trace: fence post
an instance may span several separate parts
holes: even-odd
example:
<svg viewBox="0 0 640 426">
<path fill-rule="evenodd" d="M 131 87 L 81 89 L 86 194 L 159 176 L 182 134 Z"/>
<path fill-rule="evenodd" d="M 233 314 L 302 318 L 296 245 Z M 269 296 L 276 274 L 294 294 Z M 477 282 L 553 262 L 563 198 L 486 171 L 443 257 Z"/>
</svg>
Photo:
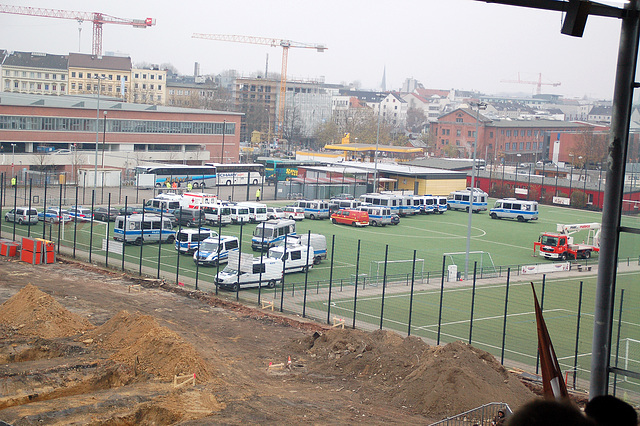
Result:
<svg viewBox="0 0 640 426">
<path fill-rule="evenodd" d="M 353 321 L 352 328 L 355 329 L 356 319 L 356 313 L 357 297 L 358 283 L 359 267 L 360 249 L 361 241 L 359 238 L 357 248 L 356 269 L 354 290 L 354 294 L 353 317 Z"/>
<path fill-rule="evenodd" d="M 4 172 L 0 173 L 0 213 L 2 210 L 4 202 L 4 198 L 6 195 L 4 187 Z M 0 239 L 2 235 L 2 227 L 0 224 Z"/>
<path fill-rule="evenodd" d="M 176 269 L 176 285 L 179 285 L 179 277 L 180 257 L 181 253 L 180 252 L 180 241 L 177 239 L 181 236 L 182 226 L 180 221 L 178 221 L 178 231 L 176 241 L 175 243 L 177 248 Z M 183 217 L 182 212 L 183 210 L 183 206 L 180 206 L 180 216 L 178 217 L 182 218 Z M 143 201 L 143 206 L 144 204 L 144 199 Z"/>
<path fill-rule="evenodd" d="M 409 309 L 408 328 L 408 336 L 412 335 L 411 334 L 412 307 L 414 291 L 415 275 L 416 250 L 414 250 L 413 257 L 411 280 L 410 301 Z"/>
<path fill-rule="evenodd" d="M 29 214 L 28 216 L 30 220 L 30 214 L 32 206 L 32 178 L 30 178 L 29 181 L 29 199 L 28 210 Z M 30 221 L 29 219 L 28 227 L 28 233 L 27 237 L 30 238 L 31 229 L 31 225 Z M 1 207 L 1 203 L 0 206 L 0 212 L 2 211 Z M 1 200 L 1 196 L 0 194 L 0 198 Z"/>
<path fill-rule="evenodd" d="M 143 199 L 142 217 L 141 232 L 140 241 L 139 262 L 139 276 L 142 276 L 142 261 L 143 257 L 144 237 L 144 223 L 145 209 L 144 211 L 145 200 Z M 126 218 L 126 210 L 125 212 L 125 220 Z M 179 249 L 178 251 L 178 257 L 179 255 Z"/>
<path fill-rule="evenodd" d="M 618 367 L 619 347 L 621 330 L 624 295 L 624 288 L 621 291 L 620 301 L 619 314 L 617 332 L 616 346 L 615 367 Z M 617 395 L 616 394 L 617 376 L 617 372 L 614 376 L 613 396 Z"/>
<path fill-rule="evenodd" d="M 93 216 L 91 217 L 90 228 L 90 232 L 89 253 L 89 263 L 93 262 L 92 261 L 92 249 L 93 229 Z M 93 212 L 94 206 L 95 194 L 95 190 L 92 190 L 91 205 L 91 209 Z"/>
<path fill-rule="evenodd" d="M 105 247 L 106 245 L 105 262 L 105 266 L 108 267 L 109 249 L 109 244 L 110 220 L 109 220 L 111 205 L 111 194 L 109 191 L 108 199 L 108 203 L 106 221 L 106 234 L 105 238 L 106 240 Z M 93 209 L 92 211 L 92 218 L 93 216 Z M 75 245 L 75 240 L 74 243 Z"/>
<path fill-rule="evenodd" d="M 218 248 L 220 245 L 220 240 L 222 225 L 221 221 L 222 219 L 222 212 L 221 214 L 222 205 L 218 204 L 218 223 L 219 228 L 218 235 L 219 235 Z M 220 266 L 219 257 L 218 260 L 216 267 L 215 289 L 215 294 L 218 295 L 218 280 Z M 219 253 L 218 256 L 220 255 Z"/>
<path fill-rule="evenodd" d="M 127 215 L 128 211 L 127 212 L 128 202 L 128 196 L 125 196 L 125 204 L 123 227 L 123 234 L 122 251 L 121 268 L 123 272 L 125 268 L 125 256 L 126 238 L 127 224 L 127 220 L 129 216 Z M 95 190 L 92 191 L 95 192 Z"/>
<path fill-rule="evenodd" d="M 64 218 L 62 212 L 62 205 L 63 185 L 59 183 L 59 219 L 58 223 L 57 250 L 58 256 L 60 253 L 60 248 L 61 230 L 64 225 Z M 76 211 L 76 215 L 77 217 L 77 213 Z"/>
<path fill-rule="evenodd" d="M 240 268 L 242 248 L 242 239 L 244 223 L 243 219 L 241 219 L 240 222 L 239 246 L 238 250 L 239 254 L 238 265 L 237 272 L 238 270 L 238 284 L 236 294 L 236 301 L 239 301 L 240 279 L 240 273 L 241 269 Z M 286 253 L 286 248 L 285 250 L 285 255 Z M 261 285 L 261 283 L 258 284 Z"/>
<path fill-rule="evenodd" d="M 164 209 L 160 208 L 160 228 L 158 246 L 158 253 L 157 274 L 157 279 L 160 279 L 161 259 L 162 241 L 164 227 L 163 226 L 163 217 Z"/>
<path fill-rule="evenodd" d="M 335 233 L 332 237 L 331 259 L 330 266 L 330 270 L 329 287 L 328 292 L 327 315 L 327 322 L 329 325 L 330 321 L 331 301 L 332 291 L 333 273 L 334 259 L 335 237 Z"/>
<path fill-rule="evenodd" d="M 503 331 L 502 339 L 501 360 L 501 364 L 504 365 L 504 357 L 506 337 L 507 318 L 508 302 L 509 287 L 510 279 L 510 267 L 507 270 L 507 276 L 505 296 L 504 310 Z"/>
<path fill-rule="evenodd" d="M 574 353 L 573 380 L 573 389 L 576 390 L 577 368 L 578 359 L 579 341 L 580 329 L 581 315 L 581 311 L 583 288 L 583 281 L 580 281 L 579 293 L 578 308 L 577 317 L 576 334 L 575 349 Z"/>
<path fill-rule="evenodd" d="M 383 325 L 384 311 L 384 307 L 386 287 L 387 268 L 388 258 L 388 251 L 389 245 L 387 244 L 385 248 L 385 259 L 383 276 L 383 280 L 382 295 L 381 301 L 380 324 L 380 328 L 382 331 Z"/>
<path fill-rule="evenodd" d="M 46 239 L 46 221 L 47 223 L 46 216 L 46 206 L 47 186 L 47 181 L 45 177 L 44 189 L 43 208 L 43 228 L 42 239 Z"/>
<path fill-rule="evenodd" d="M 309 266 L 308 268 L 309 260 L 309 252 L 310 252 L 309 248 L 311 248 L 311 243 L 310 236 L 311 232 L 310 230 L 308 231 L 307 248 L 306 264 L 305 271 L 304 293 L 303 298 L 303 308 L 302 317 L 305 318 L 306 316 L 306 304 L 307 292 L 308 278 Z M 314 252 L 314 256 L 315 258 L 315 254 Z"/>
<path fill-rule="evenodd" d="M 472 295 L 470 311 L 470 318 L 469 335 L 468 344 L 471 345 L 472 341 L 473 322 L 474 312 L 475 297 L 477 272 L 477 261 L 475 261 L 474 264 L 473 276 L 472 289 Z"/>
<path fill-rule="evenodd" d="M 440 294 L 439 311 L 438 318 L 437 341 L 437 345 L 441 344 L 440 343 L 441 327 L 442 314 L 443 302 L 443 296 L 445 277 L 446 256 L 443 255 L 442 274 Z"/>
<path fill-rule="evenodd" d="M 73 248 L 73 257 L 75 260 L 76 256 L 76 252 L 77 234 L 77 215 L 74 220 L 74 227 Z M 76 207 L 78 204 L 78 188 L 76 185 L 75 202 Z M 92 216 L 93 214 L 93 208 L 92 210 Z"/>
<path fill-rule="evenodd" d="M 200 207 L 198 210 L 199 214 L 198 221 L 198 231 L 197 252 L 199 252 L 200 248 L 201 234 L 201 230 L 203 210 Z M 196 262 L 196 271 L 195 284 L 195 288 L 196 292 L 198 290 L 199 270 L 199 262 Z M 189 253 L 188 249 L 186 253 Z M 203 206 L 198 206 L 201 207 Z M 260 287 L 260 282 L 259 285 Z"/>
<path fill-rule="evenodd" d="M 284 244 L 283 257 L 282 256 L 283 262 L 283 270 L 281 284 L 281 293 L 280 308 L 280 312 L 283 312 L 283 301 L 284 297 L 285 279 L 286 262 L 287 252 L 287 238 L 288 234 L 285 234 Z"/>
<path fill-rule="evenodd" d="M 265 231 L 265 221 L 263 221 L 262 224 L 262 229 L 260 249 L 260 264 L 259 275 L 258 298 L 258 305 L 262 304 L 261 303 L 261 297 L 262 277 L 263 259 L 264 253 Z M 219 242 L 218 247 L 220 244 L 220 240 L 219 238 Z"/>
<path fill-rule="evenodd" d="M 16 240 L 15 235 L 16 237 L 16 222 L 15 218 L 16 214 L 15 214 L 17 206 L 17 182 L 14 186 L 14 205 L 13 209 L 14 211 L 13 230 L 12 240 L 14 241 Z"/>
</svg>

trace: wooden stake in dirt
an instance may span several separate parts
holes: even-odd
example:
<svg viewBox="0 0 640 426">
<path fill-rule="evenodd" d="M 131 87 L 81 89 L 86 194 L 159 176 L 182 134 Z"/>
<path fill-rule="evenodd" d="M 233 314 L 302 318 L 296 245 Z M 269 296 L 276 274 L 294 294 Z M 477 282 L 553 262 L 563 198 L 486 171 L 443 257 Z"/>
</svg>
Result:
<svg viewBox="0 0 640 426">
<path fill-rule="evenodd" d="M 333 322 L 332 327 L 339 327 L 343 329 L 344 329 L 345 323 L 345 321 L 346 320 L 335 317 L 333 317 Z"/>
<path fill-rule="evenodd" d="M 191 383 L 194 387 L 196 384 L 196 374 L 194 373 L 192 374 L 183 375 L 177 376 L 179 375 L 174 375 L 174 379 L 173 382 L 174 388 L 179 388 L 185 386 L 185 385 Z M 179 380 L 185 380 L 179 383 L 178 382 Z"/>
</svg>

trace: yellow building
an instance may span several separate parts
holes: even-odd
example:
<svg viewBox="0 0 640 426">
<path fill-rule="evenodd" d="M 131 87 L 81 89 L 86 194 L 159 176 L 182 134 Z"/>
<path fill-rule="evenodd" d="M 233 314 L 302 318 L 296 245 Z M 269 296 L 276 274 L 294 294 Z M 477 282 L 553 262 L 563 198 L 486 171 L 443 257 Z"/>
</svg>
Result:
<svg viewBox="0 0 640 426">
<path fill-rule="evenodd" d="M 68 93 L 71 95 L 86 94 L 97 94 L 99 89 L 101 96 L 116 98 L 122 98 L 128 102 L 133 101 L 131 94 L 131 57 L 107 56 L 95 56 L 87 54 L 70 53 L 68 62 L 69 66 L 69 86 Z"/>
<path fill-rule="evenodd" d="M 133 69 L 131 72 L 132 78 L 131 82 L 132 86 L 131 92 L 132 96 L 132 102 L 155 105 L 165 105 L 167 89 L 167 74 L 166 70 L 161 70 L 156 66 L 144 69 Z"/>
</svg>

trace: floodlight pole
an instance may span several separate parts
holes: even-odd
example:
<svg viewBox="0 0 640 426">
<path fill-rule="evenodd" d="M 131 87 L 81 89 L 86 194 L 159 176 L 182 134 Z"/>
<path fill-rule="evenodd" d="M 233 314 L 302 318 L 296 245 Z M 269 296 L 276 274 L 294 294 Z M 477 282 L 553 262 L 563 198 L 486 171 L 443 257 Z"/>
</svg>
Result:
<svg viewBox="0 0 640 426">
<path fill-rule="evenodd" d="M 471 175 L 471 183 L 469 199 L 468 220 L 467 232 L 466 247 L 465 261 L 464 280 L 468 279 L 471 232 L 473 206 L 473 202 L 475 198 L 475 179 L 476 161 L 478 137 L 479 121 L 479 109 L 486 109 L 487 103 L 479 102 L 471 105 L 476 105 L 476 113 L 475 134 L 473 154 L 473 159 Z"/>
<path fill-rule="evenodd" d="M 378 156 L 379 144 L 380 126 L 381 116 L 382 100 L 379 101 L 378 108 L 377 130 L 376 137 L 376 147 L 374 155 L 374 185 L 373 192 L 376 193 L 378 192 Z"/>
</svg>

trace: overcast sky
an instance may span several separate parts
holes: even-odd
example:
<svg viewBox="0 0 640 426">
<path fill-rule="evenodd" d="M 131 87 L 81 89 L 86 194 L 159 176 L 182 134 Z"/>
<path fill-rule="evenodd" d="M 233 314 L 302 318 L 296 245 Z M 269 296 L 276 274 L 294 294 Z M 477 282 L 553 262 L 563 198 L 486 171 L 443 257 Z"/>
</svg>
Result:
<svg viewBox="0 0 640 426">
<path fill-rule="evenodd" d="M 589 97 L 603 99 L 612 99 L 621 22 L 612 18 L 590 17 L 582 39 L 560 34 L 563 14 L 467 0 L 401 0 L 391 1 L 369 0 L 324 1 L 262 0 L 220 1 L 112 0 L 100 3 L 74 0 L 0 0 L 2 4 L 88 12 L 99 12 L 120 18 L 143 19 L 149 17 L 156 18 L 157 25 L 143 30 L 123 25 L 103 25 L 103 50 L 129 54 L 134 63 L 171 63 L 183 74 L 193 74 L 194 62 L 200 62 L 201 74 L 215 74 L 232 68 L 244 76 L 264 69 L 267 53 L 270 72 L 281 72 L 282 48 L 276 47 L 194 39 L 192 33 L 224 34 L 279 38 L 305 43 L 326 45 L 329 49 L 323 53 L 308 49 L 289 49 L 288 74 L 291 78 L 310 79 L 324 78 L 327 83 L 346 83 L 358 81 L 362 88 L 379 89 L 385 67 L 387 89 L 400 89 L 405 78 L 416 78 L 427 88 L 475 90 L 490 94 L 511 93 L 535 94 L 536 85 L 505 83 L 500 80 L 517 80 L 537 81 L 541 72 L 543 83 L 561 82 L 561 86 L 542 85 L 543 93 L 559 94 L 569 98 Z M 12 51 L 36 51 L 59 54 L 79 51 L 78 23 L 72 20 L 22 16 L 0 13 L 0 47 Z M 92 23 L 84 22 L 79 46 L 81 53 L 91 53 Z"/>
</svg>

